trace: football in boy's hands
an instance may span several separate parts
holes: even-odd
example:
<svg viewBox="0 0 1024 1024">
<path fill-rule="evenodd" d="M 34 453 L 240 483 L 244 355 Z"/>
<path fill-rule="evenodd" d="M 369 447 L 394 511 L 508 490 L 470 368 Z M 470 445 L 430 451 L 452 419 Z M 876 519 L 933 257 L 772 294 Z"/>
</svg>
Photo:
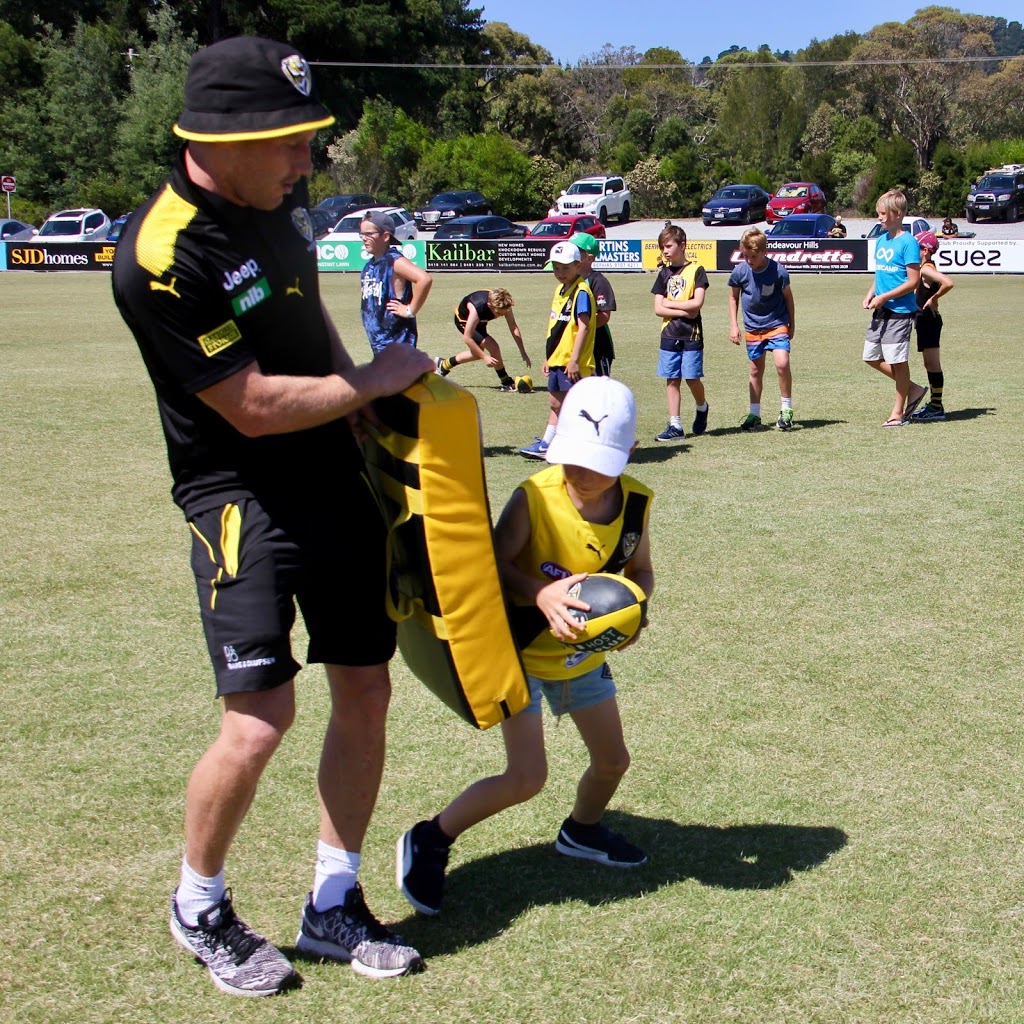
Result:
<svg viewBox="0 0 1024 1024">
<path fill-rule="evenodd" d="M 624 576 L 607 573 L 595 573 L 570 588 L 569 595 L 590 605 L 589 613 L 575 608 L 570 612 L 581 628 L 574 639 L 562 639 L 562 643 L 578 651 L 591 653 L 613 651 L 627 644 L 646 623 L 647 597 L 641 588 Z"/>
</svg>

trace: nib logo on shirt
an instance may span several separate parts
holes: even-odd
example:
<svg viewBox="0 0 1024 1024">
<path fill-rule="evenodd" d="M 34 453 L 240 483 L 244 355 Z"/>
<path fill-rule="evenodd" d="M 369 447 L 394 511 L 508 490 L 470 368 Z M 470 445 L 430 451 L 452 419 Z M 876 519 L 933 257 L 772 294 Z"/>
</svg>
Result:
<svg viewBox="0 0 1024 1024">
<path fill-rule="evenodd" d="M 264 276 L 250 286 L 246 292 L 232 298 L 232 306 L 236 315 L 241 315 L 247 312 L 271 295 L 271 289 L 267 280 Z"/>
</svg>

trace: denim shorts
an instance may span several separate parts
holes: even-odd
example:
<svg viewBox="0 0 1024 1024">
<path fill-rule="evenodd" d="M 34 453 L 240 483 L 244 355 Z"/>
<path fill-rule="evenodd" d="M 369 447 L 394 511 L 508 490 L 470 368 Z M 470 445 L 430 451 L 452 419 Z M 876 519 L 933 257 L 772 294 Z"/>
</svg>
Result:
<svg viewBox="0 0 1024 1024">
<path fill-rule="evenodd" d="M 657 375 L 662 378 L 669 379 L 699 379 L 704 376 L 703 367 L 703 350 L 671 351 L 659 350 L 659 357 Z"/>
<path fill-rule="evenodd" d="M 552 713 L 557 716 L 569 712 L 580 711 L 614 697 L 617 692 L 609 665 L 605 662 L 580 676 L 565 680 L 544 680 L 528 675 L 531 697 L 531 703 L 524 709 L 524 713 L 540 714 L 542 692 Z"/>
<path fill-rule="evenodd" d="M 791 348 L 790 340 L 787 334 L 778 335 L 769 338 L 751 339 L 751 335 L 758 332 L 747 332 L 746 345 L 748 358 L 752 361 L 757 361 L 765 356 L 766 351 L 784 351 L 789 352 Z"/>
</svg>

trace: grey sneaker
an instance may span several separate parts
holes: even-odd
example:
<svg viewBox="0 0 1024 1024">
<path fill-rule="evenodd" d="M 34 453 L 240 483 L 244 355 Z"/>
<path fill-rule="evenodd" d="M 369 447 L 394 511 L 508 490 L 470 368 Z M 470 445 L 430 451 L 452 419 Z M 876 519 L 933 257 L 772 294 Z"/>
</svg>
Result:
<svg viewBox="0 0 1024 1024">
<path fill-rule="evenodd" d="M 357 885 L 347 893 L 343 904 L 321 912 L 314 910 L 311 893 L 307 898 L 295 947 L 305 953 L 350 963 L 354 971 L 368 977 L 377 978 L 395 977 L 421 970 L 425 964 L 416 949 L 403 943 L 401 938 L 387 930 L 373 915 L 366 905 L 361 886 Z"/>
<path fill-rule="evenodd" d="M 601 824 L 586 826 L 578 824 L 570 816 L 563 823 L 555 844 L 556 850 L 564 855 L 576 858 L 591 860 L 613 867 L 630 868 L 640 866 L 648 860 L 647 855 L 640 849 L 627 841 L 624 837 Z"/>
<path fill-rule="evenodd" d="M 781 409 L 776 425 L 777 429 L 783 431 L 791 431 L 793 428 L 794 417 L 792 408 Z"/>
<path fill-rule="evenodd" d="M 451 372 L 443 367 L 443 365 L 445 358 L 440 356 L 435 358 L 435 372 L 442 377 L 446 376 Z"/>
<path fill-rule="evenodd" d="M 249 997 L 272 996 L 300 984 L 301 979 L 281 952 L 264 938 L 257 934 L 236 916 L 233 909 L 229 890 L 222 900 L 199 915 L 197 927 L 189 927 L 180 919 L 175 892 L 171 897 L 170 934 L 206 967 L 215 986 L 226 994 Z"/>
</svg>

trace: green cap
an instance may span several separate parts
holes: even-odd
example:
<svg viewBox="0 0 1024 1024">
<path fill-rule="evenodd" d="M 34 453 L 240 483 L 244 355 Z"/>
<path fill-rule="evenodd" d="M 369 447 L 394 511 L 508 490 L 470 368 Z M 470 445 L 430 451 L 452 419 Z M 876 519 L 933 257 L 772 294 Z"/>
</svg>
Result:
<svg viewBox="0 0 1024 1024">
<path fill-rule="evenodd" d="M 582 251 L 595 256 L 599 255 L 600 245 L 599 240 L 591 234 L 583 232 L 577 232 L 568 240 L 574 244 Z"/>
</svg>

